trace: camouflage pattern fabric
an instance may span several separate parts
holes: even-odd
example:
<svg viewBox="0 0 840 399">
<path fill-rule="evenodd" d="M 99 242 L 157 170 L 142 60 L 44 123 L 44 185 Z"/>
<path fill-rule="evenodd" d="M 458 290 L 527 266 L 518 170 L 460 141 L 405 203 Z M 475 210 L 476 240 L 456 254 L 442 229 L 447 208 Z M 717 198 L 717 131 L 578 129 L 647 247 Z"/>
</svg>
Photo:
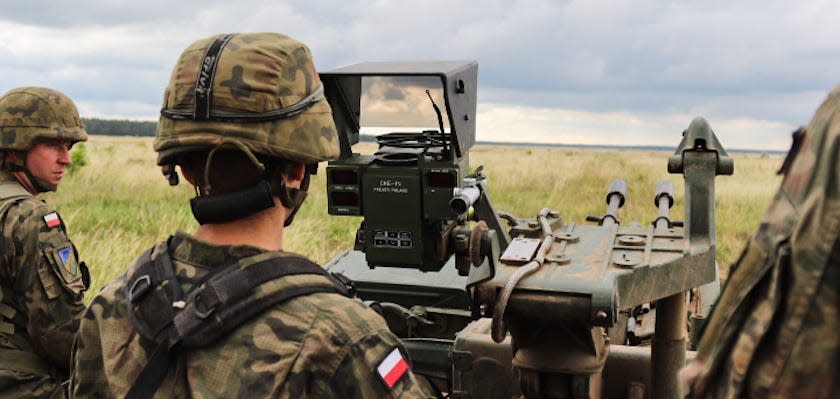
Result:
<svg viewBox="0 0 840 399">
<path fill-rule="evenodd" d="M 238 33 L 221 50 L 212 85 L 212 112 L 262 113 L 288 107 L 299 102 L 321 88 L 322 84 L 315 68 L 310 50 L 303 44 L 287 36 L 276 33 Z M 313 163 L 337 158 L 340 152 L 337 133 L 332 117 L 332 111 L 324 96 L 301 114 L 272 121 L 243 123 L 208 120 L 176 120 L 160 116 L 153 148 L 159 153 L 158 165 L 169 164 L 173 155 L 180 152 L 212 148 L 224 142 L 235 140 L 254 152 L 302 163 Z M 215 40 L 215 36 L 199 40 L 186 48 L 176 63 L 164 95 L 163 109 L 190 110 L 194 109 L 196 84 L 207 47 Z"/>
<path fill-rule="evenodd" d="M 0 247 L 0 363 L 0 398 L 38 398 L 63 397 L 61 384 L 68 378 L 72 343 L 79 324 L 79 319 L 84 309 L 83 292 L 86 288 L 76 249 L 68 237 L 65 227 L 57 213 L 37 197 L 17 195 L 17 199 L 0 199 L 0 208 L 7 209 L 0 217 Z M 9 192 L 23 192 L 17 180 L 5 171 L 0 171 L 0 197 L 9 198 Z"/>
<path fill-rule="evenodd" d="M 703 335 L 696 360 L 684 371 L 695 398 L 840 398 L 840 382 L 837 377 L 840 362 L 840 242 L 840 90 L 837 86 L 820 107 L 789 155 L 784 179 L 759 228 L 730 272 L 730 276 Z"/>
<path fill-rule="evenodd" d="M 57 90 L 39 87 L 22 87 L 11 90 L 0 97 L 0 149 L 24 151 L 29 150 L 36 141 L 46 139 L 60 139 L 74 142 L 87 140 L 87 134 L 82 125 L 77 108 L 70 98 Z"/>
<path fill-rule="evenodd" d="M 333 293 L 316 293 L 292 299 L 277 305 L 207 347 L 180 352 L 178 366 L 172 365 L 154 398 L 401 398 L 425 397 L 414 375 L 409 372 L 389 392 L 376 372 L 376 367 L 395 347 L 402 349 L 400 342 L 387 328 L 382 318 L 358 301 Z M 117 398 L 125 396 L 150 357 L 154 343 L 140 337 L 128 319 L 124 283 L 135 270 L 131 270 L 104 288 L 92 301 L 83 318 L 75 346 L 71 384 L 75 398 Z M 202 278 L 216 268 L 238 261 L 255 263 L 273 257 L 289 255 L 283 252 L 268 252 L 249 246 L 221 246 L 200 241 L 184 233 L 177 233 L 168 243 L 176 275 L 185 293 L 195 288 Z M 279 290 L 325 283 L 324 276 L 294 275 L 271 281 L 257 288 L 256 295 L 268 295 Z"/>
</svg>

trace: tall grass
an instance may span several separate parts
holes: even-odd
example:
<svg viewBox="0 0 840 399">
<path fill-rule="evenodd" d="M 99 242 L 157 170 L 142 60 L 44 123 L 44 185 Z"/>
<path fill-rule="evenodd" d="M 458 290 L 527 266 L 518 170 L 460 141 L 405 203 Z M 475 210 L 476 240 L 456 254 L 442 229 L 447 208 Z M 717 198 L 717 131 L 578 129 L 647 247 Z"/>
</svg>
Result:
<svg viewBox="0 0 840 399">
<path fill-rule="evenodd" d="M 94 136 L 85 146 L 87 165 L 74 171 L 62 182 L 58 192 L 45 195 L 45 199 L 56 207 L 63 216 L 81 256 L 90 266 L 93 282 L 92 293 L 121 273 L 142 251 L 178 230 L 193 232 L 197 226 L 190 213 L 188 201 L 194 194 L 186 182 L 171 188 L 156 165 L 150 138 L 139 138 Z M 584 150 L 559 148 L 528 148 L 493 146 L 475 146 L 470 155 L 471 169 L 483 164 L 488 180 L 491 199 L 498 210 L 504 210 L 520 217 L 532 217 L 544 206 L 560 211 L 564 220 L 582 222 L 587 215 L 602 215 L 606 208 L 605 199 L 610 182 L 617 177 L 625 179 L 629 187 L 626 205 L 618 212 L 623 224 L 634 221 L 644 224 L 650 223 L 658 213 L 652 202 L 658 180 L 669 179 L 675 184 L 676 203 L 672 210 L 672 220 L 683 220 L 683 182 L 681 176 L 668 174 L 666 169 L 668 153 L 660 152 Z M 782 160 L 779 156 L 735 155 L 735 172 L 734 176 L 718 176 L 716 183 L 718 261 L 724 270 L 733 261 L 749 234 L 756 229 L 762 214 L 779 184 L 779 178 L 773 173 Z M 343 250 L 351 247 L 361 218 L 327 215 L 323 164 L 321 172 L 313 178 L 308 199 L 284 237 L 285 249 L 306 255 L 323 264 Z"/>
</svg>

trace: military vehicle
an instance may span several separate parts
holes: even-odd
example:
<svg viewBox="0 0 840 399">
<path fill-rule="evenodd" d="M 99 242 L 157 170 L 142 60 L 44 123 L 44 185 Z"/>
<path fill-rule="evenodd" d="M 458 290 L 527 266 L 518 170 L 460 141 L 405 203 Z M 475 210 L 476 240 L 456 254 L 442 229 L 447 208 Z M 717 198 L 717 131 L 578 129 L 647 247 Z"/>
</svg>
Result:
<svg viewBox="0 0 840 399">
<path fill-rule="evenodd" d="M 480 167 L 471 171 L 468 154 L 476 139 L 477 62 L 465 61 L 437 62 L 377 62 L 357 64 L 320 74 L 340 136 L 341 156 L 326 167 L 329 214 L 362 217 L 353 247 L 333 258 L 326 267 L 352 281 L 356 295 L 382 314 L 409 351 L 413 368 L 441 398 L 673 398 L 678 396 L 677 371 L 693 353 L 687 331 L 695 335 L 717 294 L 714 191 L 715 175 L 733 173 L 733 163 L 703 117 L 692 120 L 673 155 L 667 159 L 668 172 L 685 178 L 685 214 L 682 222 L 673 221 L 668 213 L 675 200 L 672 183 L 664 181 L 650 192 L 659 216 L 648 224 L 622 223 L 619 216 L 628 186 L 618 179 L 605 191 L 606 213 L 579 223 L 562 218 L 562 209 L 542 208 L 526 219 L 497 210 L 492 203 L 487 180 Z M 379 148 L 372 154 L 355 153 L 352 147 L 360 141 L 360 130 L 382 125 L 375 137 Z M 387 111 L 397 110 L 398 118 L 389 120 Z"/>
</svg>

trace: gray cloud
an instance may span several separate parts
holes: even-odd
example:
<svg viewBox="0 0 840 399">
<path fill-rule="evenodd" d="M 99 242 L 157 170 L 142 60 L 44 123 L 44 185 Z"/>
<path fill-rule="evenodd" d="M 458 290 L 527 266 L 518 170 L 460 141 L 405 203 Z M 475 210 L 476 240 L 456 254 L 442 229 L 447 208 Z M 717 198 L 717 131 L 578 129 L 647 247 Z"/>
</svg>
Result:
<svg viewBox="0 0 840 399">
<path fill-rule="evenodd" d="M 88 106 L 94 116 L 154 118 L 171 68 L 180 51 L 194 40 L 220 32 L 243 31 L 281 31 L 302 40 L 312 48 L 317 66 L 323 70 L 369 60 L 473 59 L 479 61 L 479 105 L 530 107 L 534 113 L 552 109 L 579 112 L 597 121 L 597 116 L 638 115 L 669 121 L 667 115 L 705 115 L 712 121 L 757 121 L 730 126 L 777 126 L 776 138 L 788 135 L 781 128 L 805 123 L 826 93 L 840 80 L 833 66 L 840 64 L 840 4 L 828 1 L 721 1 L 689 2 L 578 0 L 485 1 L 435 0 L 425 2 L 307 1 L 240 1 L 122 2 L 87 0 L 64 6 L 41 0 L 6 3 L 0 21 L 0 92 L 21 85 L 37 84 L 57 87 Z"/>
</svg>

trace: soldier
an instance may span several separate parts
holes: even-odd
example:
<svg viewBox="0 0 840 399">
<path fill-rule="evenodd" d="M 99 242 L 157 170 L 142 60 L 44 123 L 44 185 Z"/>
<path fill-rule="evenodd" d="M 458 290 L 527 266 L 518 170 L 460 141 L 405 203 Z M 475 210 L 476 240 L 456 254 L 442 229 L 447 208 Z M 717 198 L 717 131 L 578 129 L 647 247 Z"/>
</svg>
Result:
<svg viewBox="0 0 840 399">
<path fill-rule="evenodd" d="M 724 289 L 703 334 L 696 359 L 682 371 L 681 378 L 694 398 L 840 398 L 840 381 L 837 377 L 840 363 L 840 239 L 840 99 L 840 85 L 828 96 L 807 126 L 794 133 L 794 143 L 780 170 L 784 176 L 781 186 L 756 232 L 731 270 Z"/>
<path fill-rule="evenodd" d="M 308 48 L 294 39 L 275 33 L 222 34 L 200 40 L 189 46 L 177 61 L 166 92 L 154 143 L 159 163 L 172 184 L 177 184 L 176 164 L 197 193 L 190 205 L 199 226 L 193 235 L 180 232 L 147 251 L 127 272 L 98 293 L 85 313 L 75 347 L 72 386 L 76 398 L 158 397 L 233 398 L 359 398 L 424 397 L 398 338 L 389 332 L 382 318 L 359 301 L 348 298 L 346 285 L 300 255 L 283 251 L 284 233 L 305 197 L 311 175 L 319 162 L 339 156 L 338 135 Z"/>
<path fill-rule="evenodd" d="M 0 99 L 0 229 L 0 358 L 0 398 L 63 398 L 64 386 L 69 374 L 71 347 L 84 306 L 82 301 L 89 279 L 85 265 L 79 262 L 77 251 L 68 236 L 65 225 L 57 212 L 37 197 L 38 193 L 56 190 L 71 159 L 68 151 L 75 142 L 87 140 L 87 135 L 81 123 L 77 109 L 70 98 L 55 90 L 36 87 L 22 87 L 7 92 Z"/>
</svg>

